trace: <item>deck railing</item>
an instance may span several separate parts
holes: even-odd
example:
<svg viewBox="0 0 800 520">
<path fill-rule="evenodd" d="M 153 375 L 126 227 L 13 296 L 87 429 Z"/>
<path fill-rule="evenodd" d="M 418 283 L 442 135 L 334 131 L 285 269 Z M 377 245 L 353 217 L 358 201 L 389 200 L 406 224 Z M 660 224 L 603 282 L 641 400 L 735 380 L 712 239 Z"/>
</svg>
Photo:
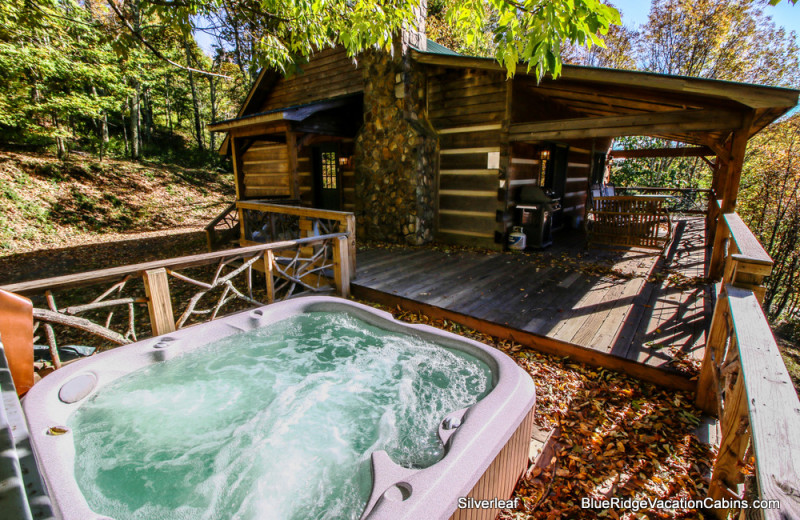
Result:
<svg viewBox="0 0 800 520">
<path fill-rule="evenodd" d="M 207 244 L 209 251 L 213 251 L 219 246 L 239 238 L 240 230 L 240 210 L 238 210 L 236 202 L 232 202 L 204 227 L 207 239 Z M 301 200 L 281 198 L 283 199 L 275 199 L 252 201 L 267 204 L 290 205 L 299 205 Z"/>
<path fill-rule="evenodd" d="M 631 186 L 633 187 L 616 187 L 615 190 L 618 195 L 661 195 L 671 197 L 664 204 L 665 209 L 672 213 L 695 214 L 706 215 L 710 198 L 711 190 L 698 188 L 671 188 Z"/>
<path fill-rule="evenodd" d="M 698 382 L 697 405 L 706 412 L 719 418 L 721 440 L 709 487 L 709 496 L 715 500 L 775 500 L 780 509 L 759 509 L 746 512 L 748 518 L 780 519 L 800 518 L 800 403 L 760 303 L 765 295 L 761 282 L 771 272 L 772 260 L 753 234 L 736 213 L 722 215 L 728 237 L 722 263 L 724 273 L 707 340 L 704 360 Z M 716 509 L 718 518 L 728 518 L 731 513 L 744 512 L 737 504 L 730 502 Z"/>
<path fill-rule="evenodd" d="M 101 341 L 99 346 L 127 344 L 147 336 L 146 321 L 136 311 L 147 305 L 151 335 L 165 334 L 189 325 L 214 319 L 221 313 L 269 303 L 307 292 L 321 292 L 335 289 L 345 297 L 349 295 L 352 260 L 348 234 L 339 232 L 310 237 L 124 266 L 8 285 L 0 288 L 34 299 L 34 333 L 49 345 L 55 367 L 60 367 L 57 348 L 64 337 L 68 341 Z M 176 317 L 173 304 L 181 311 Z M 258 287 L 254 282 L 254 278 L 261 280 Z"/>
<path fill-rule="evenodd" d="M 339 232 L 347 234 L 351 272 L 356 272 L 356 221 L 353 213 L 279 204 L 268 201 L 238 201 L 236 205 L 239 211 L 241 226 L 240 244 L 244 246 L 276 241 L 310 237 Z"/>
</svg>

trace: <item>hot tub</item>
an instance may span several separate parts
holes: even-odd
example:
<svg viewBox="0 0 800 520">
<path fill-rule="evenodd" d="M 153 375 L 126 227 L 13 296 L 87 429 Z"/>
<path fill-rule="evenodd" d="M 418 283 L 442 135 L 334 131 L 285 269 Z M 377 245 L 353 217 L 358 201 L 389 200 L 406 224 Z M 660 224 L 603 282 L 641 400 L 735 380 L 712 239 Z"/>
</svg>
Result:
<svg viewBox="0 0 800 520">
<path fill-rule="evenodd" d="M 33 447 L 56 510 L 65 519 L 185 517 L 190 518 L 289 518 L 283 503 L 300 502 L 309 506 L 292 517 L 386 519 L 495 518 L 499 499 L 507 500 L 527 463 L 535 400 L 534 386 L 530 376 L 503 353 L 477 342 L 427 326 L 398 323 L 390 314 L 338 298 L 304 297 L 248 311 L 112 350 L 64 367 L 35 385 L 23 401 Z M 342 487 L 343 495 L 324 505 L 307 504 L 325 492 L 311 489 L 309 477 L 317 468 L 332 475 L 330 485 Z M 222 455 L 245 443 L 248 455 L 209 456 L 202 449 L 213 442 L 222 442 Z M 402 402 L 401 410 L 417 408 L 436 420 L 408 420 L 385 399 Z M 288 338 L 309 327 L 315 338 L 313 348 Z M 171 489 L 193 479 L 200 483 L 185 498 Z M 364 389 L 377 375 L 387 375 L 388 388 Z M 359 471 L 352 481 L 334 473 L 350 464 Z M 235 382 L 213 386 L 217 374 L 233 372 Z M 341 437 L 341 429 L 355 432 L 355 440 Z M 212 387 L 211 391 L 195 389 L 198 381 Z M 294 363 L 302 369 L 292 373 L 284 363 Z M 293 361 L 270 357 L 277 353 L 289 355 Z M 162 515 L 174 496 L 174 510 Z M 147 502 L 157 496 L 163 497 L 157 506 Z M 209 488 L 214 488 L 214 499 L 204 497 Z M 224 500 L 241 500 L 241 508 Z M 125 444 L 125 451 L 117 451 L 116 442 Z M 160 480 L 148 476 L 152 467 Z M 295 492 L 303 496 L 282 500 Z"/>
</svg>

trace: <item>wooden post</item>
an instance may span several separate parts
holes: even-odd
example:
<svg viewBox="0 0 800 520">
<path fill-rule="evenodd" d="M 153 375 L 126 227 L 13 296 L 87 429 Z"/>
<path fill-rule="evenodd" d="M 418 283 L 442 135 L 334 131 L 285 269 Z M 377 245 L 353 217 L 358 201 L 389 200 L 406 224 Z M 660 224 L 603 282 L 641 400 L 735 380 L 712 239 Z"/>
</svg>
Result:
<svg viewBox="0 0 800 520">
<path fill-rule="evenodd" d="M 714 243 L 708 269 L 708 277 L 713 280 L 717 280 L 721 277 L 725 264 L 726 248 L 730 233 L 721 214 L 716 225 L 716 230 L 714 234 Z"/>
<path fill-rule="evenodd" d="M 728 334 L 728 320 L 729 306 L 724 286 L 716 302 L 709 333 L 707 338 L 703 362 L 698 380 L 697 389 L 695 400 L 696 405 L 706 413 L 713 416 L 718 416 L 720 403 L 718 366 L 721 359 Z"/>
<path fill-rule="evenodd" d="M 354 214 L 348 214 L 345 219 L 345 232 L 349 233 L 347 240 L 348 244 L 348 252 L 350 259 L 350 274 L 351 278 L 355 278 L 356 274 L 356 220 Z"/>
<path fill-rule="evenodd" d="M 336 237 L 333 242 L 334 275 L 336 288 L 340 295 L 344 298 L 348 298 L 350 294 L 350 261 L 348 257 L 349 248 L 346 237 Z"/>
<path fill-rule="evenodd" d="M 754 112 L 750 111 L 745 117 L 743 127 L 733 132 L 730 147 L 730 156 L 725 168 L 720 168 L 719 172 L 722 176 L 718 182 L 722 183 L 721 192 L 717 195 L 722 197 L 722 206 L 720 210 L 721 216 L 717 220 L 713 250 L 708 272 L 709 279 L 719 279 L 722 273 L 725 244 L 727 237 L 727 226 L 721 215 L 733 212 L 735 210 L 746 147 L 749 137 L 750 128 L 754 117 Z"/>
<path fill-rule="evenodd" d="M 168 276 L 164 267 L 146 271 L 143 277 L 148 304 L 148 308 L 153 335 L 156 336 L 172 332 L 176 330 L 174 316 L 170 297 L 170 293 L 168 281 Z"/>
<path fill-rule="evenodd" d="M 744 377 L 740 372 L 730 396 L 726 397 L 725 413 L 721 420 L 721 426 L 722 436 L 717 458 L 715 462 L 709 487 L 709 496 L 715 500 L 725 497 L 729 498 L 727 490 L 743 482 L 743 475 L 739 468 L 750 440 L 747 398 L 744 388 Z M 718 509 L 714 511 L 718 518 L 725 519 L 728 515 L 728 510 Z"/>
<path fill-rule="evenodd" d="M 723 145 L 721 150 L 717 153 L 712 176 L 712 184 L 708 199 L 706 222 L 706 245 L 709 246 L 713 245 L 717 227 L 717 221 L 719 217 L 720 211 L 716 201 L 721 197 L 724 192 L 724 183 L 730 156 L 730 150 L 728 146 Z"/>
<path fill-rule="evenodd" d="M 264 268 L 266 279 L 267 303 L 274 303 L 274 287 L 273 272 L 274 254 L 272 250 L 267 250 L 264 254 Z"/>
<path fill-rule="evenodd" d="M 236 195 L 236 201 L 242 200 L 246 194 L 244 182 L 243 159 L 242 147 L 240 141 L 232 134 L 230 134 L 230 141 L 232 156 L 232 161 L 234 174 Z M 244 209 L 237 208 L 239 214 L 240 232 L 240 240 L 245 240 L 247 233 L 244 215 Z"/>
</svg>

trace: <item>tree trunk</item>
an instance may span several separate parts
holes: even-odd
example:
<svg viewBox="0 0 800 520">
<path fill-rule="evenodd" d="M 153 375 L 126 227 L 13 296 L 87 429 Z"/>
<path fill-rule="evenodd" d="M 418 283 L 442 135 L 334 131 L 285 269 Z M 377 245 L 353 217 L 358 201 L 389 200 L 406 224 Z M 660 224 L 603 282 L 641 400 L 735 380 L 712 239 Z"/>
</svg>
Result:
<svg viewBox="0 0 800 520">
<path fill-rule="evenodd" d="M 52 117 L 54 125 L 56 129 L 56 150 L 58 159 L 62 160 L 66 160 L 68 154 L 66 145 L 65 140 L 60 134 L 61 128 L 59 120 L 57 116 L 53 115 Z"/>
<path fill-rule="evenodd" d="M 169 132 L 171 133 L 173 132 L 172 119 L 171 107 L 170 92 L 170 76 L 168 73 L 165 77 L 165 88 L 166 108 L 166 112 Z"/>
<path fill-rule="evenodd" d="M 205 151 L 202 123 L 200 109 L 200 103 L 194 78 L 194 74 L 190 71 L 188 71 L 188 75 L 192 97 L 192 102 L 194 114 L 194 119 L 195 133 L 198 146 L 201 151 Z M 190 47 L 187 40 L 185 43 L 185 49 L 188 67 L 192 67 L 192 59 Z"/>
<path fill-rule="evenodd" d="M 140 102 L 139 93 L 140 85 L 138 79 L 133 79 L 132 81 L 134 89 L 133 95 L 130 99 L 130 122 L 131 158 L 135 160 L 140 158 L 140 146 L 141 142 L 140 131 Z"/>
<path fill-rule="evenodd" d="M 207 76 L 209 81 L 210 95 L 211 122 L 215 122 L 217 119 L 217 113 L 216 84 L 215 77 L 211 76 Z M 215 150 L 217 148 L 216 143 L 216 133 L 211 131 L 210 136 L 210 146 L 211 150 Z"/>
<path fill-rule="evenodd" d="M 129 141 L 127 133 L 127 129 L 126 124 L 124 120 L 124 113 L 123 111 L 122 120 L 122 125 L 124 141 L 125 149 L 125 156 L 129 156 Z M 126 106 L 130 102 L 126 100 Z"/>
</svg>

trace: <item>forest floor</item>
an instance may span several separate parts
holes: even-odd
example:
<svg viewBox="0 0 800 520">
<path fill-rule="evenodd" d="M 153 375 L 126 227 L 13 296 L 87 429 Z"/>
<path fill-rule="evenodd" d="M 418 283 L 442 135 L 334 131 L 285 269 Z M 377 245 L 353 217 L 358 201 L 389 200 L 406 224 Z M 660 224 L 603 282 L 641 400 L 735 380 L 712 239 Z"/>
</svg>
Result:
<svg viewBox="0 0 800 520">
<path fill-rule="evenodd" d="M 68 161 L 61 161 L 51 154 L 27 153 L 0 151 L 0 257 L 42 250 L 55 250 L 91 244 L 158 238 L 166 233 L 179 234 L 199 231 L 234 198 L 233 175 L 220 169 L 188 168 L 174 165 L 143 161 L 138 162 L 110 159 L 100 162 L 95 158 L 73 153 Z M 0 282 L 9 282 L 3 272 Z"/>
</svg>

